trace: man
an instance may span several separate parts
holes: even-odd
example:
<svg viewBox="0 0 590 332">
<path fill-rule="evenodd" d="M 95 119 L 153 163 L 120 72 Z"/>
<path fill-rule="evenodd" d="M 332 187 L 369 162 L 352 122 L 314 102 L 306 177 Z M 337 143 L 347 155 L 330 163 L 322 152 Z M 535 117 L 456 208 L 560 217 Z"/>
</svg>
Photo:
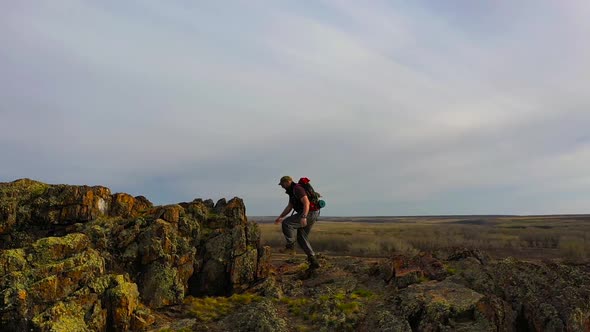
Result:
<svg viewBox="0 0 590 332">
<path fill-rule="evenodd" d="M 282 221 L 282 230 L 286 240 L 286 248 L 281 252 L 289 252 L 294 254 L 295 249 L 294 244 L 296 239 L 300 246 L 304 251 L 308 258 L 310 269 L 316 269 L 320 267 L 319 263 L 309 241 L 308 236 L 312 227 L 319 215 L 319 210 L 315 211 L 310 211 L 310 201 L 304 188 L 300 185 L 294 182 L 290 176 L 283 176 L 280 180 L 279 185 L 284 189 L 289 196 L 289 202 L 279 217 L 275 220 L 275 224 L 280 224 Z M 296 213 L 284 219 L 294 208 Z"/>
</svg>

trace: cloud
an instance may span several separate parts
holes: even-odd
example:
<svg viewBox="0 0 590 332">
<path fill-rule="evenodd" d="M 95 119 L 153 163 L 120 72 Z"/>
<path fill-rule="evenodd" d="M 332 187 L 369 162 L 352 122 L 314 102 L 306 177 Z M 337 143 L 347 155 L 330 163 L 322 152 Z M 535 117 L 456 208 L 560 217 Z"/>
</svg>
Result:
<svg viewBox="0 0 590 332">
<path fill-rule="evenodd" d="M 6 158 L 0 173 L 2 182 L 26 176 L 50 182 L 102 184 L 117 190 L 144 195 L 160 204 L 196 198 L 244 197 L 251 215 L 279 213 L 287 199 L 275 182 L 281 175 L 310 176 L 329 202 L 328 215 L 476 213 L 543 213 L 584 212 L 582 187 L 588 180 L 583 168 L 590 144 L 585 129 L 589 123 L 586 79 L 590 72 L 587 57 L 590 45 L 584 37 L 586 3 L 579 2 L 557 5 L 547 2 L 461 6 L 417 2 L 407 3 L 322 1 L 312 5 L 233 2 L 231 6 L 222 3 L 140 2 L 106 2 L 99 4 L 72 2 L 48 5 L 19 2 L 0 15 L 0 71 L 7 73 L 0 78 L 0 153 Z"/>
</svg>

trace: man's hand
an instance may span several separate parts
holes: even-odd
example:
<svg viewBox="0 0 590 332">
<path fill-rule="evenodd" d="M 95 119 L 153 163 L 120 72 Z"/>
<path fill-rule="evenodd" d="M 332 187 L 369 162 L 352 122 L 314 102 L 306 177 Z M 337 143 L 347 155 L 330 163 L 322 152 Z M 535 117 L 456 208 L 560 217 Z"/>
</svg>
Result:
<svg viewBox="0 0 590 332">
<path fill-rule="evenodd" d="M 276 226 L 277 225 L 281 223 L 283 218 L 282 217 L 278 217 L 275 221 Z"/>
<path fill-rule="evenodd" d="M 305 218 L 301 218 L 301 225 L 304 227 L 308 226 L 307 225 L 307 218 L 303 217 Z"/>
</svg>

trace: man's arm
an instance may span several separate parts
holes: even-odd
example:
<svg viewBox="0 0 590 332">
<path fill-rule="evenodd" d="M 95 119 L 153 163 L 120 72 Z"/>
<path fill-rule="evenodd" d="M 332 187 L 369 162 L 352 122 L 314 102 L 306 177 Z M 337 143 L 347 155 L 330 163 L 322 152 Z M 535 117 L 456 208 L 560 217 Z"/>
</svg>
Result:
<svg viewBox="0 0 590 332">
<path fill-rule="evenodd" d="M 292 205 L 293 204 L 289 203 L 277 219 L 275 220 L 275 224 L 278 224 L 282 222 L 283 217 L 290 213 L 292 209 Z"/>
<path fill-rule="evenodd" d="M 303 196 L 301 199 L 301 201 L 303 204 L 303 210 L 301 220 L 301 225 L 305 227 L 307 224 L 307 216 L 309 211 L 310 205 L 310 204 L 309 200 L 307 196 Z"/>
</svg>

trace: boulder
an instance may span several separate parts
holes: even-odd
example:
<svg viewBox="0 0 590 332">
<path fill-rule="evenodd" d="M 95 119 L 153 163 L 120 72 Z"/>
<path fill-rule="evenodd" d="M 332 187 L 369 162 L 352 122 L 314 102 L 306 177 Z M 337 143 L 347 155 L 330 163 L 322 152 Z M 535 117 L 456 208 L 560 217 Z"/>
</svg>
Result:
<svg viewBox="0 0 590 332">
<path fill-rule="evenodd" d="M 494 322 L 489 322 L 478 310 L 478 305 L 485 299 L 485 295 L 476 292 L 466 287 L 444 280 L 446 281 L 429 281 L 411 285 L 406 288 L 394 293 L 387 298 L 384 304 L 369 312 L 361 326 L 368 330 L 391 331 L 497 331 Z"/>
<path fill-rule="evenodd" d="M 128 194 L 124 193 L 117 193 L 112 196 L 112 200 L 111 207 L 109 212 L 109 216 L 127 218 L 136 217 L 144 213 L 149 209 L 153 207 L 152 203 L 147 200 L 144 196 L 140 196 L 134 197 Z"/>
</svg>

